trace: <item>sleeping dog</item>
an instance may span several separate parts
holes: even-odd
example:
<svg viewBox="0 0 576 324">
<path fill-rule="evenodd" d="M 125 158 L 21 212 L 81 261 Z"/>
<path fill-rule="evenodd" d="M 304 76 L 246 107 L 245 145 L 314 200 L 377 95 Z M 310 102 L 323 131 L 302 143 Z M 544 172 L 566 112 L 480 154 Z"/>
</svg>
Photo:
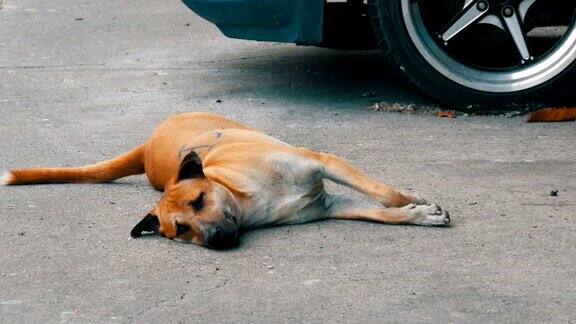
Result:
<svg viewBox="0 0 576 324">
<path fill-rule="evenodd" d="M 75 168 L 48 168 L 20 169 L 7 172 L 0 178 L 0 182 L 5 185 L 82 182 L 101 183 L 132 175 L 145 173 L 151 185 L 164 193 L 158 204 L 131 231 L 131 237 L 140 237 L 143 232 L 152 232 L 168 238 L 218 249 L 232 248 L 239 243 L 239 230 L 265 226 L 303 223 L 326 218 L 373 221 L 389 224 L 409 224 L 435 226 L 447 226 L 450 221 L 449 214 L 437 205 L 428 205 L 425 200 L 396 190 L 389 186 L 374 180 L 336 156 L 293 146 L 221 116 L 203 113 L 189 113 L 172 117 L 160 125 L 145 144 L 118 158 L 92 165 Z M 374 203 L 327 193 L 324 188 L 324 178 L 351 188 L 373 198 Z"/>
</svg>

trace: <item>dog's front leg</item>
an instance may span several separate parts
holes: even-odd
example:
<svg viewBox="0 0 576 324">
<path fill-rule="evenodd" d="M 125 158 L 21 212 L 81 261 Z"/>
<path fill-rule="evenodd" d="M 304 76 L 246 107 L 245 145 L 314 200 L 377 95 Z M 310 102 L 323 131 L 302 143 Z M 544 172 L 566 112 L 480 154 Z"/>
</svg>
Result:
<svg viewBox="0 0 576 324">
<path fill-rule="evenodd" d="M 370 178 L 348 163 L 334 155 L 307 151 L 305 154 L 319 162 L 322 167 L 321 174 L 323 178 L 326 178 L 339 184 L 347 186 L 364 194 L 372 198 L 381 204 L 388 207 L 402 207 L 410 204 L 423 205 L 427 203 L 424 199 L 416 197 L 400 192 L 392 187 L 374 180 Z"/>
<path fill-rule="evenodd" d="M 370 221 L 391 224 L 407 224 L 431 226 L 448 226 L 450 222 L 449 212 L 443 210 L 437 205 L 418 205 L 412 204 L 402 207 L 394 207 L 384 208 L 362 201 L 338 195 L 329 195 L 326 200 L 326 217 L 335 219 L 358 220 Z"/>
</svg>

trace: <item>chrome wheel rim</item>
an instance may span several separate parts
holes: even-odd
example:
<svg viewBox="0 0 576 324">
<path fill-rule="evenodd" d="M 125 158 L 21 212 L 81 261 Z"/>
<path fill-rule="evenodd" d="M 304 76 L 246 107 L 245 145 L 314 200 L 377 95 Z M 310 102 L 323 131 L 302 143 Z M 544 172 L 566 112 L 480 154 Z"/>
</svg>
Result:
<svg viewBox="0 0 576 324">
<path fill-rule="evenodd" d="M 441 74 L 453 81 L 468 88 L 484 92 L 507 93 L 525 90 L 536 87 L 543 84 L 564 72 L 576 59 L 576 8 L 572 16 L 571 21 L 563 34 L 550 49 L 539 57 L 532 56 L 529 49 L 526 34 L 522 29 L 522 23 L 525 19 L 530 7 L 540 0 L 464 0 L 464 8 L 442 29 L 438 31 L 431 30 L 426 24 L 421 9 L 421 2 L 439 0 L 401 0 L 401 6 L 404 24 L 413 43 L 424 59 Z M 471 65 L 460 57 L 456 57 L 449 53 L 448 49 L 451 41 L 465 30 L 476 24 L 490 24 L 503 29 L 509 35 L 508 39 L 513 43 L 518 55 L 518 65 L 504 68 L 494 68 Z"/>
</svg>

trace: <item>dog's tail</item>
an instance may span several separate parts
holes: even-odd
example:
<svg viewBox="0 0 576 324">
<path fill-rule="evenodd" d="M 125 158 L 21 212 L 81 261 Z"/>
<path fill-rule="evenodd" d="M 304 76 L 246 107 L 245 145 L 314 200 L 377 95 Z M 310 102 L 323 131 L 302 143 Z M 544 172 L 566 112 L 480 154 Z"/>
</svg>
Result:
<svg viewBox="0 0 576 324">
<path fill-rule="evenodd" d="M 0 185 L 15 185 L 30 184 L 53 183 L 71 183 L 75 182 L 96 183 L 110 182 L 116 179 L 132 175 L 144 173 L 144 148 L 141 146 L 117 158 L 96 164 L 74 168 L 43 168 L 21 169 L 13 170 L 0 175 Z"/>
<path fill-rule="evenodd" d="M 527 121 L 528 123 L 541 122 L 559 122 L 576 121 L 576 108 L 549 108 L 545 109 L 539 110 L 535 112 L 529 117 Z"/>
</svg>

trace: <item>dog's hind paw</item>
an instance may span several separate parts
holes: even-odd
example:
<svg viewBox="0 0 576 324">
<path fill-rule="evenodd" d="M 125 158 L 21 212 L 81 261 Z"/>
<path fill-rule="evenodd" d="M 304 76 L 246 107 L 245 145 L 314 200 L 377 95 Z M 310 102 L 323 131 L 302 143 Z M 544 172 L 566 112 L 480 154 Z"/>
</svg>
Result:
<svg viewBox="0 0 576 324">
<path fill-rule="evenodd" d="M 13 174 L 12 173 L 8 171 L 9 172 L 4 172 L 0 177 L 0 185 L 10 185 L 12 182 L 14 178 Z"/>
<path fill-rule="evenodd" d="M 411 204 L 402 208 L 405 209 L 406 213 L 413 217 L 412 223 L 417 225 L 434 226 L 448 226 L 450 223 L 450 217 L 448 211 L 442 210 L 442 208 L 436 204 L 428 205 L 419 205 Z"/>
</svg>

